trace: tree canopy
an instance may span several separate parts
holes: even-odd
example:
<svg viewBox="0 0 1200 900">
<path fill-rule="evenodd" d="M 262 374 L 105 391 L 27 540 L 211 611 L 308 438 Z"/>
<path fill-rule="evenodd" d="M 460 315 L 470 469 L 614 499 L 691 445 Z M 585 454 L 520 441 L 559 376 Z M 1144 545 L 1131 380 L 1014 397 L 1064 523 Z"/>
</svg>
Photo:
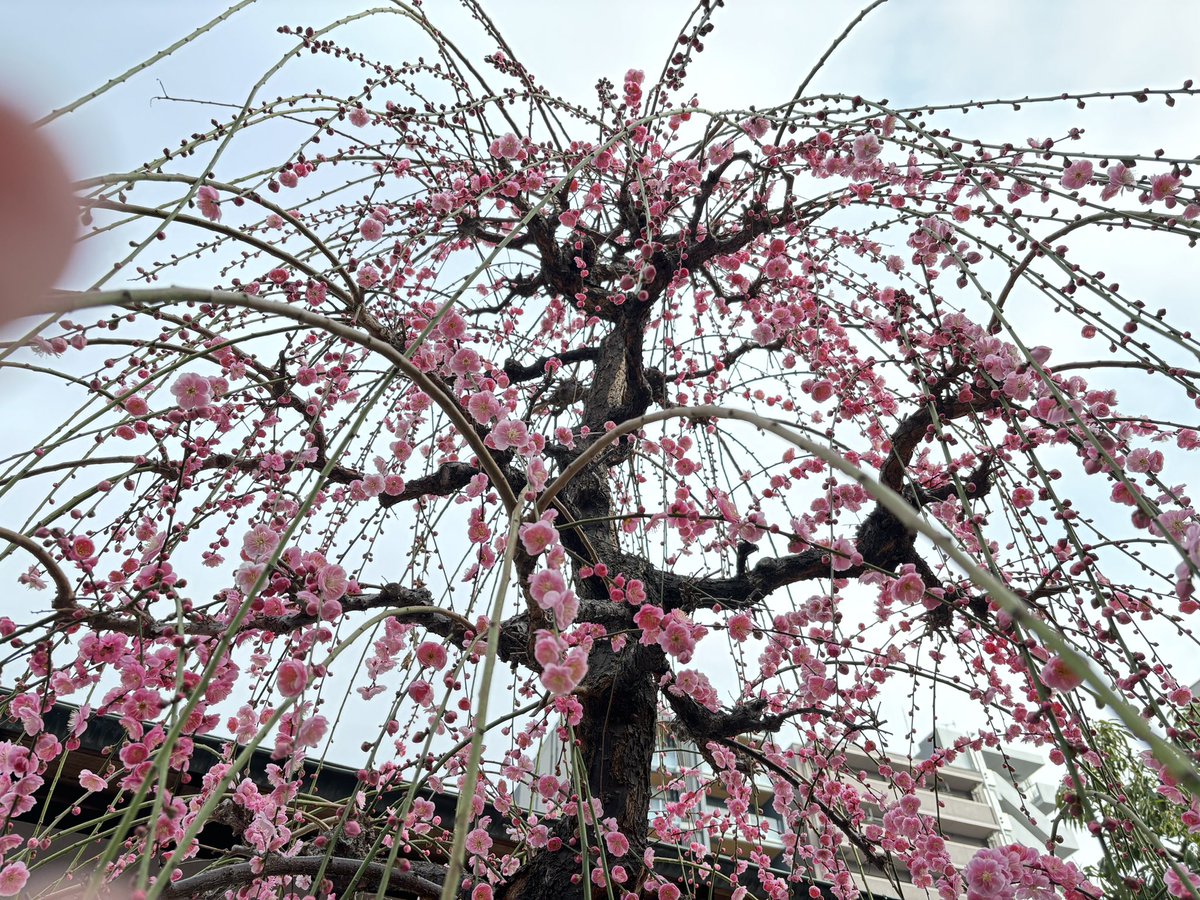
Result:
<svg viewBox="0 0 1200 900">
<path fill-rule="evenodd" d="M 802 889 L 855 898 L 864 865 L 945 898 L 1101 897 L 1101 889 L 1051 847 L 992 847 L 955 863 L 915 795 L 968 748 L 1032 746 L 1058 763 L 1081 815 L 1140 831 L 1145 859 L 1175 895 L 1199 898 L 1187 860 L 1112 802 L 1121 769 L 1095 725 L 1097 705 L 1148 748 L 1168 803 L 1195 808 L 1194 707 L 1170 655 L 1192 652 L 1200 526 L 1185 481 L 1197 445 L 1197 341 L 1164 302 L 1121 274 L 1130 255 L 1160 251 L 1194 274 L 1200 200 L 1188 148 L 1095 147 L 1071 115 L 1089 104 L 1164 104 L 1194 114 L 1193 83 L 915 106 L 813 88 L 828 54 L 797 69 L 795 96 L 779 106 L 713 110 L 689 89 L 688 70 L 737 10 L 703 0 L 674 35 L 661 71 L 601 73 L 590 107 L 555 96 L 552 73 L 529 72 L 478 1 L 464 3 L 492 52 L 466 54 L 430 7 L 397 2 L 313 27 L 280 27 L 291 45 L 237 105 L 210 104 L 211 123 L 131 169 L 78 182 L 84 241 L 120 248 L 104 278 L 51 296 L 36 329 L 0 350 L 6 376 L 43 384 L 46 415 L 17 434 L 0 470 L 0 547 L 16 590 L 0 614 L 0 709 L 24 734 L 0 748 L 0 896 L 18 893 L 47 871 L 46 891 L 132 886 L 144 896 L 470 896 L 471 900 L 699 894 L 784 897 Z M 700 827 L 736 837 L 721 855 L 688 841 L 704 790 L 652 809 L 663 729 L 703 754 L 692 776 L 728 801 Z M 969 735 L 911 767 L 881 766 L 886 792 L 862 784 L 845 754 L 906 755 L 952 697 L 981 716 Z M 310 56 L 361 80 L 355 93 L 273 93 L 273 77 Z M 89 721 L 107 714 L 124 729 L 98 772 L 64 766 Z M 311 792 L 312 761 L 341 755 L 360 767 L 354 798 L 332 805 Z M 386 59 L 362 53 L 341 34 L 368 16 L 404 35 Z M 93 822 L 45 814 L 53 793 L 113 797 Z M 991 138 L 999 113 L 1026 109 L 1051 136 Z M 200 780 L 180 774 L 214 737 L 225 748 Z M 769 784 L 781 830 L 754 815 L 756 784 Z M 58 703 L 78 704 L 70 734 L 54 734 L 46 717 Z M 247 777 L 255 752 L 271 752 L 268 782 Z M 880 714 L 888 696 L 911 708 L 910 724 Z M 236 849 L 213 853 L 215 828 L 232 829 Z M 831 53 L 882 0 L 851 19 Z"/>
</svg>

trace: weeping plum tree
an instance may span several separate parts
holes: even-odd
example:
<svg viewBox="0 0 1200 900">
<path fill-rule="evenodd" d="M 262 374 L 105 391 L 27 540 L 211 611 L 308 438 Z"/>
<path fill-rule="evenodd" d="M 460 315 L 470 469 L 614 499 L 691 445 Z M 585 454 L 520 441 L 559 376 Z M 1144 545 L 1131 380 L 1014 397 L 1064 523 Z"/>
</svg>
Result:
<svg viewBox="0 0 1200 900">
<path fill-rule="evenodd" d="M 953 862 L 916 794 L 967 749 L 1033 746 L 1061 764 L 1072 802 L 1098 835 L 1131 830 L 1174 896 L 1196 896 L 1190 871 L 1129 809 L 1092 728 L 1096 704 L 1150 750 L 1167 801 L 1197 822 L 1192 696 L 1164 656 L 1195 652 L 1191 629 L 1200 529 L 1181 472 L 1195 447 L 1196 339 L 1120 276 L 1132 253 L 1171 252 L 1190 266 L 1200 207 L 1189 161 L 1159 149 L 1093 147 L 1071 117 L 1088 103 L 1193 105 L 1192 84 L 917 108 L 809 89 L 820 62 L 781 107 L 709 110 L 685 80 L 723 5 L 703 1 L 672 41 L 661 72 L 599 79 L 590 109 L 561 99 L 526 69 L 476 2 L 465 4 L 493 52 L 472 58 L 417 4 L 364 12 L 320 28 L 280 28 L 291 47 L 236 107 L 212 104 L 212 124 L 135 169 L 77 184 L 85 242 L 119 248 L 110 272 L 83 291 L 55 293 L 37 330 L 3 349 L 5 377 L 78 402 L 49 412 L 3 460 L 4 559 L 12 588 L 1 619 L 3 712 L 20 737 L 0 746 L 0 892 L 141 890 L 141 898 L 200 896 L 678 897 L 682 892 L 782 897 L 816 884 L 853 898 L 864 866 L 946 898 L 1097 897 L 1101 893 L 1050 846 L 982 848 L 969 863 Z M 917 712 L 930 696 L 976 709 L 982 726 L 911 767 L 896 764 L 914 733 L 883 715 L 889 696 Z M 988 140 L 970 124 L 1019 106 L 1040 108 L 1058 123 L 1051 137 Z M 360 79 L 357 91 L 267 94 L 302 56 Z M 124 730 L 98 770 L 63 767 L 89 721 L 107 715 Z M 358 792 L 342 805 L 314 796 L 309 778 L 319 758 L 358 766 Z M 341 42 L 364 18 L 408 30 L 380 60 Z M 48 813 L 50 799 L 87 792 L 109 805 L 94 821 Z M 660 748 L 663 735 L 698 750 L 703 764 L 665 771 Z M 883 788 L 861 782 L 846 762 L 850 748 L 879 760 Z M 186 772 L 201 743 L 225 748 L 200 779 Z M 55 704 L 76 705 L 69 734 L 46 724 Z M 270 753 L 269 784 L 247 777 L 254 753 Z M 756 814 L 765 785 L 782 830 Z M 233 851 L 214 850 L 215 824 L 234 831 Z"/>
</svg>

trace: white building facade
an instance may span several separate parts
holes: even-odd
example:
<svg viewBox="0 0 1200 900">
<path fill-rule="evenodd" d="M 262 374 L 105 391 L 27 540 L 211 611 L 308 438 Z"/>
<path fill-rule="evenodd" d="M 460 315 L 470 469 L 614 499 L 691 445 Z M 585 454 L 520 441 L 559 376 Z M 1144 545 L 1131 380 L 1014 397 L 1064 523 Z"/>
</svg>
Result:
<svg viewBox="0 0 1200 900">
<path fill-rule="evenodd" d="M 935 821 L 952 863 L 963 867 L 981 848 L 1019 843 L 1044 851 L 1054 839 L 1057 856 L 1067 858 L 1079 848 L 1074 835 L 1064 828 L 1053 832 L 1056 787 L 1047 780 L 1048 760 L 1027 751 L 990 749 L 963 749 L 938 768 L 936 783 L 916 791 L 921 813 Z M 772 781 L 762 772 L 754 773 L 749 812 L 743 818 L 753 826 L 763 826 L 762 837 L 748 841 L 745 833 L 713 824 L 727 821 L 727 794 L 700 752 L 690 745 L 678 742 L 665 727 L 660 739 L 649 817 L 652 828 L 660 816 L 683 828 L 676 840 L 659 845 L 666 854 L 676 854 L 682 867 L 706 854 L 710 861 L 718 857 L 745 856 L 757 844 L 783 874 L 787 871 L 782 857 L 787 826 L 783 814 L 775 807 Z M 838 778 L 853 784 L 861 796 L 882 798 L 879 803 L 867 802 L 868 824 L 881 824 L 884 809 L 897 796 L 891 779 L 880 774 L 881 767 L 892 774 L 914 768 L 942 748 L 953 747 L 960 734 L 949 729 L 939 729 L 920 744 L 913 758 L 880 757 L 849 746 L 838 753 L 846 760 Z M 846 859 L 863 894 L 878 900 L 927 900 L 937 893 L 914 886 L 901 865 L 890 876 L 860 857 Z M 536 768 L 540 773 L 552 773 L 561 760 L 562 746 L 551 733 L 537 755 Z M 536 811 L 541 806 L 540 798 L 520 789 L 514 799 Z M 801 779 L 812 779 L 813 769 L 807 764 L 796 767 Z M 681 818 L 671 811 L 691 802 L 689 814 Z M 858 853 L 847 843 L 848 854 Z"/>
</svg>

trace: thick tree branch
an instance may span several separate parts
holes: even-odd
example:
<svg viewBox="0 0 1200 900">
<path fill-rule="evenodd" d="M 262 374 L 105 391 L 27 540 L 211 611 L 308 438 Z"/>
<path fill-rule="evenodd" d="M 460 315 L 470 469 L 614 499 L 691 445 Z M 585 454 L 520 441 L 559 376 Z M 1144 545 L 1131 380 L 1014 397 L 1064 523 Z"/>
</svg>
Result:
<svg viewBox="0 0 1200 900">
<path fill-rule="evenodd" d="M 828 714 L 828 712 L 815 707 L 798 707 L 779 714 L 765 713 L 769 701 L 764 699 L 746 701 L 726 710 L 712 711 L 689 696 L 674 694 L 668 686 L 661 692 L 676 715 L 676 724 L 682 727 L 688 737 L 699 747 L 703 748 L 709 741 L 737 737 L 745 734 L 776 733 L 789 718 L 800 715 L 813 714 Z"/>
<path fill-rule="evenodd" d="M 979 499 L 987 496 L 993 486 L 992 471 L 995 460 L 994 456 L 984 456 L 968 476 L 960 481 L 963 489 L 969 499 Z M 935 488 L 928 489 L 916 486 L 910 486 L 902 494 L 919 508 L 931 502 L 941 502 L 957 495 L 958 487 L 953 479 Z"/>
<path fill-rule="evenodd" d="M 743 355 L 756 350 L 772 352 L 784 349 L 786 339 L 780 338 L 767 344 L 761 344 L 754 342 L 747 342 L 722 355 L 716 364 L 705 369 L 685 373 L 688 379 L 706 378 L 726 370 Z M 672 382 L 679 378 L 681 373 L 673 373 L 665 377 L 668 382 Z"/>
<path fill-rule="evenodd" d="M 880 481 L 886 486 L 897 492 L 902 492 L 905 484 L 905 471 L 918 444 L 924 439 L 933 423 L 935 415 L 939 421 L 946 421 L 961 417 L 970 413 L 994 407 L 997 402 L 989 398 L 970 401 L 953 400 L 946 402 L 937 402 L 932 409 L 926 404 L 904 419 L 891 435 L 892 448 L 880 472 Z"/>
<path fill-rule="evenodd" d="M 377 594 L 343 598 L 342 609 L 346 612 L 362 612 L 392 608 L 396 609 L 398 616 L 418 623 L 435 633 L 460 643 L 474 628 L 473 624 L 459 613 L 434 606 L 432 596 L 428 590 L 407 588 L 397 584 L 388 584 Z M 84 623 L 95 630 L 119 633 L 149 639 L 172 635 L 197 636 L 220 636 L 228 630 L 228 624 L 214 619 L 195 619 L 181 624 L 174 620 L 159 621 L 112 612 L 90 612 L 72 603 L 70 607 L 58 610 L 64 625 Z M 319 616 L 298 612 L 280 616 L 256 616 L 245 618 L 238 629 L 238 633 L 266 632 L 286 634 L 321 621 Z"/>
<path fill-rule="evenodd" d="M 503 370 L 511 383 L 516 383 L 528 381 L 541 377 L 545 374 L 545 366 L 554 359 L 558 360 L 564 365 L 586 361 L 594 361 L 598 356 L 598 350 L 594 347 L 579 347 L 556 354 L 544 356 L 528 364 L 522 364 L 511 358 L 505 362 Z"/>
</svg>

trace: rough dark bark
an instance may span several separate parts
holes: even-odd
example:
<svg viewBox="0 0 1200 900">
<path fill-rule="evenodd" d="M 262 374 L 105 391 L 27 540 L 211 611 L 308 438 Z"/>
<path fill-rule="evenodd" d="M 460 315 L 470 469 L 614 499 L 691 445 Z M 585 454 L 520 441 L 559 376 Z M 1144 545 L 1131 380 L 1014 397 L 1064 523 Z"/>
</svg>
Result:
<svg viewBox="0 0 1200 900">
<path fill-rule="evenodd" d="M 830 551 L 817 545 L 784 557 L 763 559 L 748 567 L 749 551 L 741 551 L 734 577 L 689 577 L 658 569 L 645 558 L 623 553 L 616 534 L 609 470 L 628 451 L 620 443 L 583 470 L 558 494 L 559 528 L 566 549 L 583 562 L 644 581 L 652 604 L 688 612 L 714 607 L 748 609 L 789 583 L 833 577 L 853 578 L 872 568 L 890 571 L 907 562 L 919 563 L 920 572 L 933 576 L 914 551 L 915 534 L 879 505 L 868 515 L 854 537 L 864 563 L 833 572 Z M 590 363 L 581 398 L 583 407 L 577 425 L 603 434 L 607 422 L 619 424 L 643 415 L 663 394 L 663 375 L 644 365 L 644 334 L 652 309 L 681 264 L 696 272 L 713 256 L 734 251 L 796 214 L 789 205 L 775 213 L 750 209 L 740 227 L 728 234 L 695 241 L 685 234 L 663 239 L 652 260 L 658 273 L 644 300 L 613 306 L 605 289 L 578 283 L 579 273 L 539 219 L 528 230 L 541 258 L 541 271 L 512 286 L 528 297 L 540 290 L 569 294 L 588 290 L 587 309 L 613 325 L 597 345 L 559 357 L 566 363 Z M 620 861 L 631 876 L 622 889 L 636 889 L 644 875 L 641 854 L 647 844 L 650 790 L 661 676 L 670 669 L 662 650 L 631 642 L 615 653 L 608 642 L 599 641 L 590 655 L 588 674 L 576 694 L 584 712 L 567 751 L 587 780 L 588 795 L 601 801 L 604 817 L 614 816 L 632 848 Z M 557 900 L 584 895 L 583 879 L 598 860 L 590 855 L 597 842 L 594 826 L 587 826 L 589 847 L 581 846 L 578 817 L 559 819 L 552 832 L 562 843 L 561 848 L 536 851 L 498 893 L 507 900 Z M 682 730 L 702 748 L 710 740 L 728 741 L 742 734 L 776 731 L 787 717 L 810 709 L 769 716 L 751 702 L 715 714 L 686 699 L 667 695 Z M 630 606 L 611 603 L 603 580 L 575 578 L 575 589 L 581 600 L 579 620 L 604 624 L 608 631 L 636 631 Z M 902 422 L 893 435 L 893 448 L 883 474 L 885 482 L 900 490 L 911 456 L 933 421 L 932 412 L 923 408 Z M 537 669 L 529 643 L 537 629 L 546 625 L 543 614 L 533 606 L 504 623 L 499 654 L 508 662 Z M 525 366 L 510 360 L 505 372 L 517 381 L 541 377 L 546 358 Z M 622 250 L 616 248 L 607 267 L 593 261 L 598 249 L 589 245 L 589 265 L 594 273 L 620 271 Z M 561 472 L 579 455 L 579 448 L 547 448 Z M 946 419 L 971 412 L 970 404 L 941 403 L 937 412 Z M 535 562 L 518 554 L 517 569 L 523 578 L 530 574 Z"/>
<path fill-rule="evenodd" d="M 567 752 L 577 751 L 581 774 L 586 774 L 591 794 L 602 802 L 605 816 L 613 816 L 630 844 L 629 853 L 618 859 L 608 859 L 609 866 L 620 864 L 631 874 L 625 886 L 631 888 L 642 878 L 642 854 L 648 843 L 648 817 L 657 717 L 658 690 L 653 674 L 628 655 L 601 660 L 602 651 L 596 651 L 591 662 L 606 674 L 597 679 L 592 674 L 578 696 L 583 708 L 583 718 L 575 730 L 575 746 Z M 562 900 L 567 897 L 583 896 L 582 871 L 577 818 L 563 818 L 553 832 L 563 843 L 562 850 L 537 852 L 503 889 L 499 896 L 527 900 Z M 597 840 L 595 827 L 588 824 L 589 844 L 594 846 Z"/>
</svg>

